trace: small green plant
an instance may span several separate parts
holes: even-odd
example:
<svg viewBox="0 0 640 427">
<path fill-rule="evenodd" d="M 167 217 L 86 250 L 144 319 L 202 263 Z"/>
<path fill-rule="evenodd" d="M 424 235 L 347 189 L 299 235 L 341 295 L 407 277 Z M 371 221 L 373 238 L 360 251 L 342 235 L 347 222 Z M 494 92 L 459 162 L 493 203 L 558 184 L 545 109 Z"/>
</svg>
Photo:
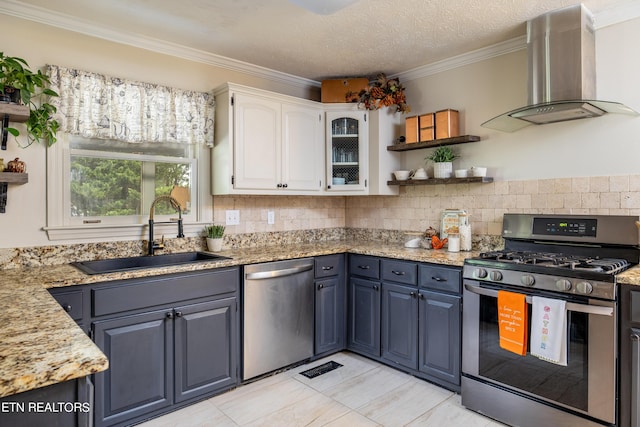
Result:
<svg viewBox="0 0 640 427">
<path fill-rule="evenodd" d="M 50 82 L 49 78 L 39 70 L 35 72 L 30 70 L 27 62 L 23 58 L 5 56 L 3 52 L 0 52 L 0 94 L 7 95 L 20 93 L 18 98 L 15 94 L 11 98 L 11 102 L 20 103 L 29 107 L 30 115 L 26 122 L 28 142 L 27 147 L 34 142 L 40 142 L 45 141 L 49 147 L 57 141 L 56 135 L 60 124 L 52 117 L 57 108 L 48 102 L 51 97 L 58 97 L 57 93 L 47 87 Z M 19 136 L 20 132 L 16 128 L 8 127 L 7 131 L 15 137 Z"/>
<path fill-rule="evenodd" d="M 221 225 L 208 225 L 210 226 L 205 226 L 205 231 L 206 237 L 211 238 L 222 238 L 224 234 L 225 230 L 225 226 Z"/>
<path fill-rule="evenodd" d="M 435 149 L 431 154 L 425 157 L 425 161 L 431 160 L 435 163 L 450 162 L 459 157 L 449 146 L 440 146 Z"/>
</svg>

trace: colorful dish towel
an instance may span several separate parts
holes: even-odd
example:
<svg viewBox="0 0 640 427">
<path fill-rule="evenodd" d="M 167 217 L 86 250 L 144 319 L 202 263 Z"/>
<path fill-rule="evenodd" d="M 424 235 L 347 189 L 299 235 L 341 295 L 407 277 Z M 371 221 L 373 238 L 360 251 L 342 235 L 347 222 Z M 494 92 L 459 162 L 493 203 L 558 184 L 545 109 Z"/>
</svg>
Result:
<svg viewBox="0 0 640 427">
<path fill-rule="evenodd" d="M 527 337 L 528 329 L 527 325 L 528 317 L 528 306 L 525 299 L 525 295 L 506 291 L 498 291 L 498 313 L 499 327 L 500 347 L 506 350 L 525 357 L 527 350 Z"/>
<path fill-rule="evenodd" d="M 563 366 L 567 366 L 567 320 L 566 301 L 533 296 L 532 301 L 531 336 L 530 354 L 543 360 Z"/>
</svg>

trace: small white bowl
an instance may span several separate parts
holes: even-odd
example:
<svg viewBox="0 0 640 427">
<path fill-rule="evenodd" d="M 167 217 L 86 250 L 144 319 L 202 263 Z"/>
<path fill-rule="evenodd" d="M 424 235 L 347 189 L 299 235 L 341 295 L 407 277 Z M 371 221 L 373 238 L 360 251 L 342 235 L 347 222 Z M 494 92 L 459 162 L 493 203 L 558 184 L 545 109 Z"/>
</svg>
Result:
<svg viewBox="0 0 640 427">
<path fill-rule="evenodd" d="M 458 169 L 460 170 L 455 170 L 455 177 L 458 178 L 464 178 L 468 177 L 468 170 L 466 169 Z"/>
<path fill-rule="evenodd" d="M 487 172 L 487 168 L 485 167 L 472 167 L 471 169 L 473 177 L 486 177 Z"/>
<path fill-rule="evenodd" d="M 409 179 L 410 171 L 406 170 L 401 170 L 399 171 L 394 171 L 393 173 L 396 179 L 401 181 Z"/>
</svg>

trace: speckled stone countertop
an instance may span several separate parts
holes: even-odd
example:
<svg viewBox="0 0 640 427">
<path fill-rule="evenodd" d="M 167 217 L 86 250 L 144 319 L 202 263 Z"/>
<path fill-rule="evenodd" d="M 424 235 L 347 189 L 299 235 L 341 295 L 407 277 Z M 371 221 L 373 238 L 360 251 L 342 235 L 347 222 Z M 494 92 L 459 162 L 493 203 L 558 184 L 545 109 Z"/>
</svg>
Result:
<svg viewBox="0 0 640 427">
<path fill-rule="evenodd" d="M 621 273 L 616 275 L 616 279 L 617 283 L 621 284 L 634 285 L 640 285 L 640 266 L 635 266 Z"/>
<path fill-rule="evenodd" d="M 68 264 L 50 266 L 10 269 L 2 272 L 3 278 L 0 288 L 0 298 L 6 302 L 0 313 L 1 336 L 0 341 L 0 397 L 7 396 L 102 371 L 108 368 L 108 359 L 84 333 L 49 294 L 46 289 L 95 283 L 122 279 L 257 263 L 346 252 L 440 264 L 462 266 L 464 259 L 479 254 L 475 252 L 450 253 L 444 250 L 406 249 L 400 243 L 388 244 L 380 242 L 351 242 L 340 240 L 311 244 L 285 245 L 224 251 L 219 253 L 232 259 L 202 262 L 185 265 L 89 276 Z"/>
</svg>

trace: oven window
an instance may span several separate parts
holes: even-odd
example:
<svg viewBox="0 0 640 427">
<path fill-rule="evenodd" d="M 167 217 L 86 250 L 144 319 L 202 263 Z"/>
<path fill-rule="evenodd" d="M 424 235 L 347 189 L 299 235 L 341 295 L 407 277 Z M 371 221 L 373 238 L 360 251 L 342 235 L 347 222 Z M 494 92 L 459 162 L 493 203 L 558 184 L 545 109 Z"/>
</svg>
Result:
<svg viewBox="0 0 640 427">
<path fill-rule="evenodd" d="M 493 297 L 480 296 L 479 361 L 479 374 L 493 381 L 510 386 L 524 392 L 584 411 L 588 411 L 588 314 L 568 311 L 568 366 L 562 366 L 547 362 L 530 355 L 520 356 L 500 348 L 499 339 L 497 299 Z M 531 308 L 529 304 L 529 326 L 531 323 Z"/>
</svg>

